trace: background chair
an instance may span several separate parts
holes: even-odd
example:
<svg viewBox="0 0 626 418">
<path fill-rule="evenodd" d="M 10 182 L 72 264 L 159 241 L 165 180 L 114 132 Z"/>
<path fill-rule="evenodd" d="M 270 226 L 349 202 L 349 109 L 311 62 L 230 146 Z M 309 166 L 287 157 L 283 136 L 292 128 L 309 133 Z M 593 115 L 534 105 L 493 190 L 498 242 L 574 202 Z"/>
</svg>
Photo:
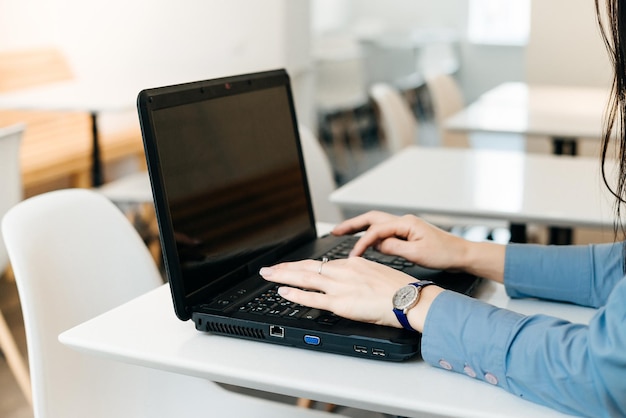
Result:
<svg viewBox="0 0 626 418">
<path fill-rule="evenodd" d="M 300 126 L 299 130 L 301 143 L 309 185 L 309 187 L 313 202 L 313 207 L 316 220 L 320 222 L 337 223 L 343 221 L 343 215 L 339 208 L 329 200 L 330 193 L 336 189 L 336 184 L 333 173 L 333 169 L 327 156 L 319 141 L 307 127 Z"/>
<path fill-rule="evenodd" d="M 16 278 L 24 315 L 32 379 L 35 417 L 176 417 L 189 415 L 198 416 L 321 417 L 329 414 L 229 392 L 211 381 L 116 362 L 83 354 L 61 345 L 57 339 L 59 333 L 161 285 L 163 281 L 149 252 L 132 226 L 118 209 L 104 197 L 90 190 L 74 189 L 47 193 L 22 202 L 9 211 L 3 220 L 3 233 Z"/>
<path fill-rule="evenodd" d="M 24 125 L 15 125 L 0 129 L 0 218 L 13 206 L 22 199 L 22 186 L 20 168 L 20 146 L 24 129 Z M 6 322 L 3 314 L 0 309 L 0 347 L 15 378 L 27 401 L 31 404 L 32 400 L 28 368 L 16 344 L 13 336 Z M 0 279 L 7 270 L 9 260 L 7 252 L 2 239 L 0 239 Z M 0 236 L 3 228 L 0 225 Z"/>
<path fill-rule="evenodd" d="M 468 148 L 470 147 L 470 142 L 467 134 L 451 132 L 446 131 L 444 125 L 445 119 L 464 108 L 464 100 L 462 92 L 454 77 L 448 74 L 442 73 L 427 76 L 426 81 L 427 88 L 430 94 L 431 102 L 435 121 L 439 134 L 441 146 Z"/>
<path fill-rule="evenodd" d="M 312 47 L 314 60 L 315 78 L 315 104 L 320 122 L 320 127 L 326 131 L 332 145 L 332 154 L 340 171 L 347 171 L 350 158 L 354 157 L 358 159 L 362 156 L 363 138 L 361 134 L 361 123 L 358 110 L 367 105 L 367 98 L 366 79 L 363 54 L 359 44 L 351 36 L 337 35 L 327 35 L 316 40 Z"/>
<path fill-rule="evenodd" d="M 408 146 L 417 144 L 418 128 L 418 123 L 412 111 L 397 89 L 386 83 L 375 83 L 370 88 L 369 92 L 378 110 L 379 119 L 387 150 L 392 154 L 397 152 Z"/>
</svg>

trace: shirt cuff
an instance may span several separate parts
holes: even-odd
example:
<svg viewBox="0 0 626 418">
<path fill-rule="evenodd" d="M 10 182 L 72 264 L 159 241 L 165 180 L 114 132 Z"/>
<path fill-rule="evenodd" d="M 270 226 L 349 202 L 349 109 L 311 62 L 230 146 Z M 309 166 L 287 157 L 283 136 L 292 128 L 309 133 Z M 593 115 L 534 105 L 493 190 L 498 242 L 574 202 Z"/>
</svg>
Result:
<svg viewBox="0 0 626 418">
<path fill-rule="evenodd" d="M 505 309 L 501 309 L 464 295 L 450 291 L 444 291 L 435 298 L 426 317 L 422 338 L 421 353 L 424 361 L 436 367 L 458 372 L 509 390 L 506 378 L 506 356 L 518 322 L 525 316 Z"/>
</svg>

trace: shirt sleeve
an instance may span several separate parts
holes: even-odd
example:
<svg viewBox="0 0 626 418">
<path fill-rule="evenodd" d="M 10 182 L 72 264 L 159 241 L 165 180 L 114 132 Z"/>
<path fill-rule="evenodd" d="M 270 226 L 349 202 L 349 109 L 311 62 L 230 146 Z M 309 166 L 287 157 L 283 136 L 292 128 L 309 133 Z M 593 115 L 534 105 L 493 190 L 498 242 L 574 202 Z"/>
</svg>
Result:
<svg viewBox="0 0 626 418">
<path fill-rule="evenodd" d="M 507 294 L 512 297 L 534 297 L 568 302 L 585 306 L 598 307 L 603 306 L 614 287 L 624 274 L 624 242 L 619 243 L 579 246 L 549 246 L 522 244 L 508 244 L 506 250 L 504 280 Z"/>
<path fill-rule="evenodd" d="M 564 265 L 562 269 L 524 268 L 526 272 L 540 274 L 541 278 L 527 288 L 516 285 L 506 289 L 517 296 L 530 295 L 562 300 L 558 295 L 572 282 L 586 290 L 586 296 L 578 298 L 573 291 L 566 290 L 569 301 L 580 301 L 592 306 L 602 304 L 588 325 L 570 323 L 564 320 L 543 315 L 527 316 L 494 306 L 451 291 L 444 291 L 434 300 L 426 319 L 422 340 L 422 356 L 425 361 L 437 367 L 455 371 L 500 387 L 522 398 L 571 414 L 593 417 L 626 416 L 626 302 L 626 277 L 614 278 L 615 269 L 621 269 L 621 252 L 605 246 L 577 247 L 571 263 L 577 266 Z M 592 274 L 594 284 L 585 284 L 584 270 L 581 275 L 575 268 L 586 267 L 587 282 Z M 547 263 L 546 253 L 529 257 L 534 261 L 544 258 L 539 264 Z M 550 283 L 550 270 L 560 276 Z M 603 268 L 596 265 L 601 260 L 606 263 Z M 519 253 L 512 257 L 507 256 L 507 261 L 523 254 Z M 593 289 L 596 281 L 603 284 Z"/>
</svg>

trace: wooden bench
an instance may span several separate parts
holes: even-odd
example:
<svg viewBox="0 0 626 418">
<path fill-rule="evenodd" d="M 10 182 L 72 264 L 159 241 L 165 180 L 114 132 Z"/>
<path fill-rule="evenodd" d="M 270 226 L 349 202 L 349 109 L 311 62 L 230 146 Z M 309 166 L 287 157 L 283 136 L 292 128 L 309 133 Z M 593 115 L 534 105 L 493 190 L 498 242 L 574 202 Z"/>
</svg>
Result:
<svg viewBox="0 0 626 418">
<path fill-rule="evenodd" d="M 26 123 L 26 128 L 21 149 L 21 165 L 25 195 L 30 195 L 29 191 L 34 190 L 41 192 L 60 187 L 91 187 L 92 145 L 91 122 L 89 113 L 79 112 L 29 111 L 15 110 L 0 110 L 0 127 L 18 122 Z M 67 61 L 61 52 L 53 48 L 36 49 L 0 52 L 0 92 L 8 92 L 49 83 L 73 79 L 73 74 Z M 105 166 L 130 158 L 135 159 L 139 167 L 145 167 L 143 148 L 139 126 L 110 133 L 101 132 L 99 137 L 102 163 Z"/>
</svg>

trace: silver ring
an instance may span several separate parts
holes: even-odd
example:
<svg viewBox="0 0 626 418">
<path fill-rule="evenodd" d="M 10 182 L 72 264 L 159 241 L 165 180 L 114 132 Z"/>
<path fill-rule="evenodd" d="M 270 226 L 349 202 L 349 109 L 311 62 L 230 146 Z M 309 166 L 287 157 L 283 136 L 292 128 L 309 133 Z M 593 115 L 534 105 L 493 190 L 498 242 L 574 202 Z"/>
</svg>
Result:
<svg viewBox="0 0 626 418">
<path fill-rule="evenodd" d="M 330 260 L 326 257 L 323 257 L 321 261 L 321 262 L 320 266 L 318 270 L 318 274 L 322 274 L 322 271 L 324 264 L 328 262 Z"/>
</svg>

